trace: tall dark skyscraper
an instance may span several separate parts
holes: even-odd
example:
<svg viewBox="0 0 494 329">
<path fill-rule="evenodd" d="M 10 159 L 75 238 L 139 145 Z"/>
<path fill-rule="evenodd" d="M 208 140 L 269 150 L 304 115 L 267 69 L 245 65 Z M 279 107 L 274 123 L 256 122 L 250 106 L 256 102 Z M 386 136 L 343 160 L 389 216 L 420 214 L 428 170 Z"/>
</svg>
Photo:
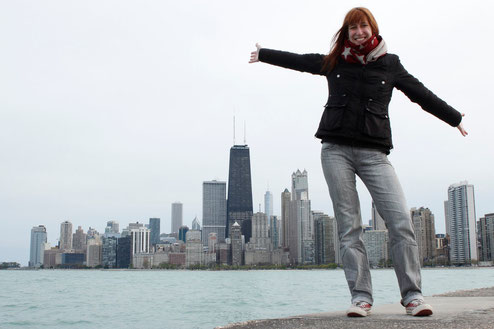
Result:
<svg viewBox="0 0 494 329">
<path fill-rule="evenodd" d="M 150 235 L 150 241 L 151 245 L 155 246 L 155 245 L 160 243 L 160 218 L 150 218 L 149 221 L 149 228 L 151 232 Z"/>
<path fill-rule="evenodd" d="M 228 183 L 227 216 L 226 237 L 230 237 L 231 227 L 236 221 L 241 227 L 242 234 L 245 236 L 245 243 L 250 240 L 252 230 L 251 226 L 253 210 L 251 178 L 250 161 L 250 153 L 247 145 L 234 145 L 230 150 L 229 174 Z"/>
</svg>

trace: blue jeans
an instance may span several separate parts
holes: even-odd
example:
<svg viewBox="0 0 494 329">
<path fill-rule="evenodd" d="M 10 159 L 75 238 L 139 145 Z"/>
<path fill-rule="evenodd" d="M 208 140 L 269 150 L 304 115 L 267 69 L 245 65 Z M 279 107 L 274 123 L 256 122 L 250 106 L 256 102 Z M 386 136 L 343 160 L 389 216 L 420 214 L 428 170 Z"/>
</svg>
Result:
<svg viewBox="0 0 494 329">
<path fill-rule="evenodd" d="M 360 207 L 356 184 L 356 175 L 358 175 L 368 189 L 378 211 L 385 222 L 389 233 L 391 255 L 399 285 L 402 299 L 401 304 L 406 305 L 414 299 L 423 299 L 421 289 L 421 278 L 418 248 L 415 238 L 410 215 L 402 189 L 393 167 L 384 153 L 373 149 L 349 146 L 331 143 L 323 143 L 321 155 L 322 167 L 333 204 L 334 212 L 336 218 L 340 243 L 340 251 L 346 277 L 352 297 L 352 303 L 363 301 L 373 304 L 371 276 L 366 251 L 362 237 L 363 233 Z"/>
</svg>

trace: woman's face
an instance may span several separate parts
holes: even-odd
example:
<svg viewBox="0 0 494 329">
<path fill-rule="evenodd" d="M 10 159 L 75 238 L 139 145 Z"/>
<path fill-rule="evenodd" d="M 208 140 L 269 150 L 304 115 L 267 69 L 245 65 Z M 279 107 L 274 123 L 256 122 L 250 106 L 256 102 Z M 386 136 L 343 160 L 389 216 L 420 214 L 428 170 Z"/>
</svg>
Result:
<svg viewBox="0 0 494 329">
<path fill-rule="evenodd" d="M 372 31 L 370 26 L 367 21 L 361 21 L 360 23 L 356 24 L 349 25 L 348 30 L 348 37 L 350 41 L 351 42 L 356 45 L 360 45 L 364 43 L 368 40 L 369 40 L 372 35 Z"/>
</svg>

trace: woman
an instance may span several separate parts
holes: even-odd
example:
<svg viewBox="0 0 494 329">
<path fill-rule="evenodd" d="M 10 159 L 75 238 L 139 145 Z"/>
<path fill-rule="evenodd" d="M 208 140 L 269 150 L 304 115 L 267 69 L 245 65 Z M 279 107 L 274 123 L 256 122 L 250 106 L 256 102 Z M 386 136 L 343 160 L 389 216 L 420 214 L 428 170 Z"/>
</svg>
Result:
<svg viewBox="0 0 494 329">
<path fill-rule="evenodd" d="M 340 29 L 334 37 L 329 55 L 307 54 L 302 55 L 262 48 L 256 43 L 257 50 L 251 53 L 250 64 L 259 61 L 303 72 L 326 76 L 329 89 L 329 96 L 316 135 L 322 142 L 321 158 L 323 170 L 333 204 L 337 225 L 345 274 L 352 297 L 352 305 L 347 311 L 347 316 L 366 316 L 370 313 L 373 302 L 370 271 L 362 234 L 360 207 L 356 186 L 356 174 L 360 177 L 370 193 L 379 213 L 384 220 L 389 232 L 391 252 L 402 298 L 401 303 L 406 309 L 406 313 L 415 316 L 427 316 L 433 313 L 432 307 L 424 302 L 421 290 L 421 279 L 418 249 L 403 191 L 392 166 L 387 157 L 392 147 L 391 131 L 388 113 L 388 107 L 394 86 L 405 93 L 413 102 L 417 103 L 425 110 L 459 130 L 463 136 L 468 135 L 461 123 L 464 116 L 436 96 L 404 69 L 396 55 L 388 54 L 386 44 L 380 35 L 376 21 L 369 9 L 358 7 L 348 12 Z"/>
</svg>

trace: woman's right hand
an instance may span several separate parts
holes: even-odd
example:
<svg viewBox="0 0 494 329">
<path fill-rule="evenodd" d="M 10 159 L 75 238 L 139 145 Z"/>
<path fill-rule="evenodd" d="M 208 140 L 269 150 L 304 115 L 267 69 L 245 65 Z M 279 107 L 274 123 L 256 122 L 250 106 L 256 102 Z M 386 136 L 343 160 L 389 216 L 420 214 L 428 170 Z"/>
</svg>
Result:
<svg viewBox="0 0 494 329">
<path fill-rule="evenodd" d="M 464 137 L 468 135 L 468 133 L 464 128 L 462 124 L 462 122 L 460 122 L 460 123 L 457 127 L 460 132 Z M 464 115 L 466 114 L 462 113 L 462 117 L 466 116 Z"/>
<path fill-rule="evenodd" d="M 261 47 L 257 42 L 256 45 L 256 50 L 251 52 L 250 59 L 249 63 L 254 63 L 259 62 L 259 51 L 261 48 Z"/>
</svg>

